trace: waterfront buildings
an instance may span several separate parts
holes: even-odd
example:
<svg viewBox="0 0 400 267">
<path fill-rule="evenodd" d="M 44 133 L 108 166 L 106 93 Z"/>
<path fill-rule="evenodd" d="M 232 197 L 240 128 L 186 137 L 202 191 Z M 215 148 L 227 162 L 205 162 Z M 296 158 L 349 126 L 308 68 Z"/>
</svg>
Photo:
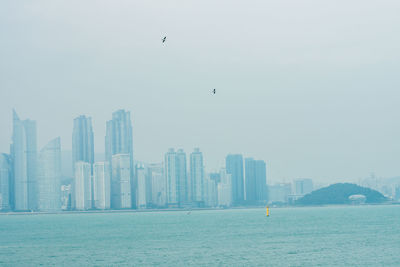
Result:
<svg viewBox="0 0 400 267">
<path fill-rule="evenodd" d="M 36 173 L 37 157 L 36 122 L 31 120 L 21 120 L 13 109 L 13 130 L 11 150 L 11 156 L 13 164 L 13 177 L 11 186 L 12 188 L 12 202 L 14 209 L 18 211 L 35 210 L 37 209 L 37 186 Z"/>
<path fill-rule="evenodd" d="M 10 210 L 10 186 L 11 170 L 11 159 L 9 155 L 2 153 L 0 153 L 0 211 Z"/>
<path fill-rule="evenodd" d="M 73 208 L 76 210 L 87 210 L 92 208 L 92 190 L 91 167 L 90 163 L 85 162 L 81 161 L 75 162 L 75 176 L 73 190 Z"/>
<path fill-rule="evenodd" d="M 204 172 L 203 155 L 199 148 L 195 148 L 194 150 L 195 151 L 190 154 L 190 173 L 191 185 L 192 201 L 196 203 L 200 206 L 204 204 Z"/>
<path fill-rule="evenodd" d="M 263 202 L 267 199 L 266 172 L 266 163 L 261 160 L 255 160 L 252 158 L 245 158 L 245 164 L 246 198 L 246 202 L 249 204 L 258 204 Z"/>
<path fill-rule="evenodd" d="M 130 154 L 117 154 L 112 156 L 112 165 L 111 188 L 111 207 L 115 209 L 127 209 L 132 207 L 131 184 L 131 158 Z"/>
<path fill-rule="evenodd" d="M 231 186 L 232 190 L 232 200 L 234 205 L 238 205 L 243 204 L 244 198 L 244 190 L 243 159 L 242 155 L 238 154 L 229 154 L 226 158 L 226 172 L 231 175 L 232 182 Z"/>
<path fill-rule="evenodd" d="M 52 140 L 41 149 L 38 156 L 37 180 L 38 200 L 38 210 L 43 211 L 61 211 L 61 145 L 59 137 Z"/>
<path fill-rule="evenodd" d="M 110 177 L 109 162 L 96 162 L 93 167 L 93 183 L 94 209 L 110 209 L 111 197 L 111 182 Z"/>
<path fill-rule="evenodd" d="M 129 163 L 130 179 L 129 183 L 132 187 L 129 193 L 129 197 L 132 201 L 130 206 L 134 208 L 136 204 L 136 198 L 135 194 L 136 181 L 134 177 L 133 145 L 132 128 L 131 120 L 129 111 L 122 110 L 118 110 L 112 114 L 112 120 L 106 122 L 106 127 L 105 148 L 106 160 L 109 162 L 111 170 L 115 170 L 112 165 L 113 164 L 112 157 L 117 154 L 122 154 L 129 155 Z M 111 177 L 113 174 L 111 172 Z"/>
</svg>

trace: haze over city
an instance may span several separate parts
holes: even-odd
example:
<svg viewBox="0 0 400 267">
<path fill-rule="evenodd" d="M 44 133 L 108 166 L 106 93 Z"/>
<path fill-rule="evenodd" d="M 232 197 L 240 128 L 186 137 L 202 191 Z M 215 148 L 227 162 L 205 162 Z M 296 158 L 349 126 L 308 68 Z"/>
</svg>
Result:
<svg viewBox="0 0 400 267">
<path fill-rule="evenodd" d="M 96 153 L 104 153 L 105 124 L 113 112 L 122 108 L 131 111 L 135 160 L 160 163 L 169 147 L 181 148 L 190 153 L 195 146 L 201 148 L 207 170 L 219 169 L 228 153 L 238 153 L 267 161 L 268 181 L 280 181 L 303 177 L 310 178 L 318 182 L 347 181 L 369 176 L 371 172 L 384 177 L 399 176 L 398 159 L 400 128 L 397 115 L 400 111 L 398 70 L 400 37 L 396 34 L 400 21 L 395 6 L 400 7 L 397 1 L 340 1 L 329 3 L 310 1 L 255 1 L 247 5 L 243 1 L 161 2 L 120 1 L 116 4 L 105 1 L 86 1 L 72 6 L 65 2 L 49 2 L 45 5 L 26 1 L 5 1 L 0 11 L 0 108 L 0 152 L 8 153 L 12 134 L 12 107 L 23 118 L 37 120 L 38 148 L 60 135 L 63 150 L 71 151 L 72 119 L 82 114 L 92 117 Z M 164 46 L 160 41 L 165 34 L 168 38 Z M 218 93 L 211 94 L 214 87 Z"/>
</svg>

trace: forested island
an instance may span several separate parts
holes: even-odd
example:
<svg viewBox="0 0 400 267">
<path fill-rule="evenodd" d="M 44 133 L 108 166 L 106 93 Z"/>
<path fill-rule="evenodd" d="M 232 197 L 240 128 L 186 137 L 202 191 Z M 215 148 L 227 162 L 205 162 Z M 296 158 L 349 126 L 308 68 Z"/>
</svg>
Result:
<svg viewBox="0 0 400 267">
<path fill-rule="evenodd" d="M 365 203 L 372 204 L 382 203 L 388 200 L 384 195 L 377 191 L 369 188 L 359 186 L 355 184 L 347 183 L 338 183 L 314 191 L 297 200 L 296 203 L 298 205 L 318 205 L 341 204 L 351 204 L 352 200 L 348 198 L 351 196 L 365 196 Z"/>
</svg>

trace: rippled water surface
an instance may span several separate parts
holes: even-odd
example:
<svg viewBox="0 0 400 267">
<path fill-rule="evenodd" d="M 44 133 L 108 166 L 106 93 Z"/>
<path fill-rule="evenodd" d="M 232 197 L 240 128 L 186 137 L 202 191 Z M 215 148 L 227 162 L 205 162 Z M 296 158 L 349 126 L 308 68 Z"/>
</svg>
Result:
<svg viewBox="0 0 400 267">
<path fill-rule="evenodd" d="M 324 266 L 331 265 L 354 266 L 400 266 L 400 206 L 350 206 L 344 207 L 290 208 L 271 209 L 271 216 L 267 218 L 263 209 L 211 210 L 193 211 L 189 214 L 183 211 L 155 212 L 90 213 L 23 215 L 0 215 L 0 266 L 61 265 L 76 266 L 95 265 L 99 266 L 134 265 L 162 265 L 177 266 L 192 265 L 269 266 Z"/>
</svg>

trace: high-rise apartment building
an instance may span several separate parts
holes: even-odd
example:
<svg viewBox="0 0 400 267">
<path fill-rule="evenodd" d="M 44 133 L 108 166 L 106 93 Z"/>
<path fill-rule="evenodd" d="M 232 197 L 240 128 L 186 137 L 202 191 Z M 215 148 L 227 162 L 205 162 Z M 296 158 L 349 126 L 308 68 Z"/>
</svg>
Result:
<svg viewBox="0 0 400 267">
<path fill-rule="evenodd" d="M 194 150 L 195 151 L 190 154 L 190 171 L 191 189 L 192 201 L 199 203 L 204 202 L 205 198 L 204 197 L 204 172 L 203 157 L 202 152 L 200 152 L 199 148 L 195 148 Z"/>
<path fill-rule="evenodd" d="M 94 209 L 110 209 L 111 197 L 111 182 L 110 177 L 109 162 L 96 162 L 93 167 L 93 183 Z"/>
<path fill-rule="evenodd" d="M 175 152 L 174 149 L 170 149 L 165 155 L 165 173 L 167 185 L 167 204 L 170 206 L 183 206 L 189 202 L 189 194 L 186 164 L 186 153 L 181 149 Z"/>
<path fill-rule="evenodd" d="M 141 164 L 139 164 L 136 166 L 137 186 L 137 205 L 136 205 L 138 209 L 145 209 L 147 206 L 147 178 L 146 171 L 145 167 Z"/>
<path fill-rule="evenodd" d="M 182 150 L 184 149 L 178 149 L 176 153 L 176 170 L 178 185 L 179 198 L 179 202 L 180 206 L 187 204 L 190 200 L 190 182 L 188 181 L 187 172 L 187 168 L 186 153 Z"/>
<path fill-rule="evenodd" d="M 137 182 L 134 176 L 133 145 L 132 128 L 130 115 L 129 111 L 122 110 L 118 110 L 112 114 L 112 120 L 107 121 L 106 128 L 105 147 L 106 151 L 106 159 L 109 163 L 112 171 L 111 176 L 112 181 L 113 179 L 113 161 L 112 159 L 113 155 L 124 154 L 129 156 L 129 163 L 130 179 L 129 183 L 131 186 L 129 193 L 129 197 L 132 201 L 130 207 L 135 208 L 136 202 L 136 194 L 135 196 L 136 186 Z"/>
<path fill-rule="evenodd" d="M 38 199 L 38 209 L 41 211 L 57 211 L 61 210 L 61 147 L 60 138 L 58 137 L 51 141 L 40 150 L 38 157 L 37 179 Z"/>
<path fill-rule="evenodd" d="M 148 193 L 151 197 L 149 201 L 153 207 L 164 207 L 166 204 L 166 188 L 167 184 L 166 182 L 166 178 L 164 174 L 164 170 L 163 163 L 154 163 L 148 165 L 148 175 L 149 181 L 151 184 L 151 189 Z"/>
<path fill-rule="evenodd" d="M 132 207 L 131 188 L 131 158 L 129 154 L 117 154 L 112 156 L 112 165 L 111 188 L 111 207 L 114 209 L 128 209 Z"/>
<path fill-rule="evenodd" d="M 20 120 L 14 109 L 13 114 L 13 132 L 11 150 L 11 156 L 13 164 L 12 192 L 12 202 L 14 209 L 18 211 L 31 210 L 37 210 L 37 179 L 36 181 L 37 149 L 36 122 L 31 120 Z"/>
<path fill-rule="evenodd" d="M 255 160 L 252 158 L 245 158 L 245 167 L 246 201 L 249 204 L 255 204 L 260 203 L 266 201 L 267 197 L 267 192 L 266 169 L 266 163 L 261 160 Z"/>
<path fill-rule="evenodd" d="M 176 152 L 171 147 L 165 155 L 164 160 L 165 166 L 166 188 L 166 195 L 167 205 L 170 206 L 178 206 L 179 204 L 179 184 L 176 165 L 177 165 L 177 161 Z"/>
<path fill-rule="evenodd" d="M 231 174 L 232 184 L 232 200 L 234 205 L 243 204 L 244 198 L 244 188 L 243 165 L 243 159 L 242 155 L 238 154 L 231 154 L 226 157 L 226 173 Z"/>
<path fill-rule="evenodd" d="M 10 188 L 11 168 L 11 159 L 9 155 L 2 153 L 0 153 L 0 211 L 9 210 L 10 208 Z"/>
<path fill-rule="evenodd" d="M 75 176 L 73 186 L 73 208 L 77 210 L 87 210 L 92 208 L 92 191 L 91 167 L 90 163 L 85 162 L 81 161 L 75 162 Z"/>
<path fill-rule="evenodd" d="M 205 206 L 210 207 L 216 207 L 218 204 L 218 199 L 217 180 L 213 177 L 215 177 L 215 174 L 207 174 L 206 176 L 205 174 L 204 185 L 204 202 Z M 217 174 L 219 178 L 219 173 L 217 173 Z"/>
<path fill-rule="evenodd" d="M 220 182 L 219 182 L 217 187 L 218 197 L 218 206 L 223 207 L 230 207 L 232 204 L 232 174 L 227 173 L 226 169 L 221 169 L 220 174 Z"/>
</svg>

